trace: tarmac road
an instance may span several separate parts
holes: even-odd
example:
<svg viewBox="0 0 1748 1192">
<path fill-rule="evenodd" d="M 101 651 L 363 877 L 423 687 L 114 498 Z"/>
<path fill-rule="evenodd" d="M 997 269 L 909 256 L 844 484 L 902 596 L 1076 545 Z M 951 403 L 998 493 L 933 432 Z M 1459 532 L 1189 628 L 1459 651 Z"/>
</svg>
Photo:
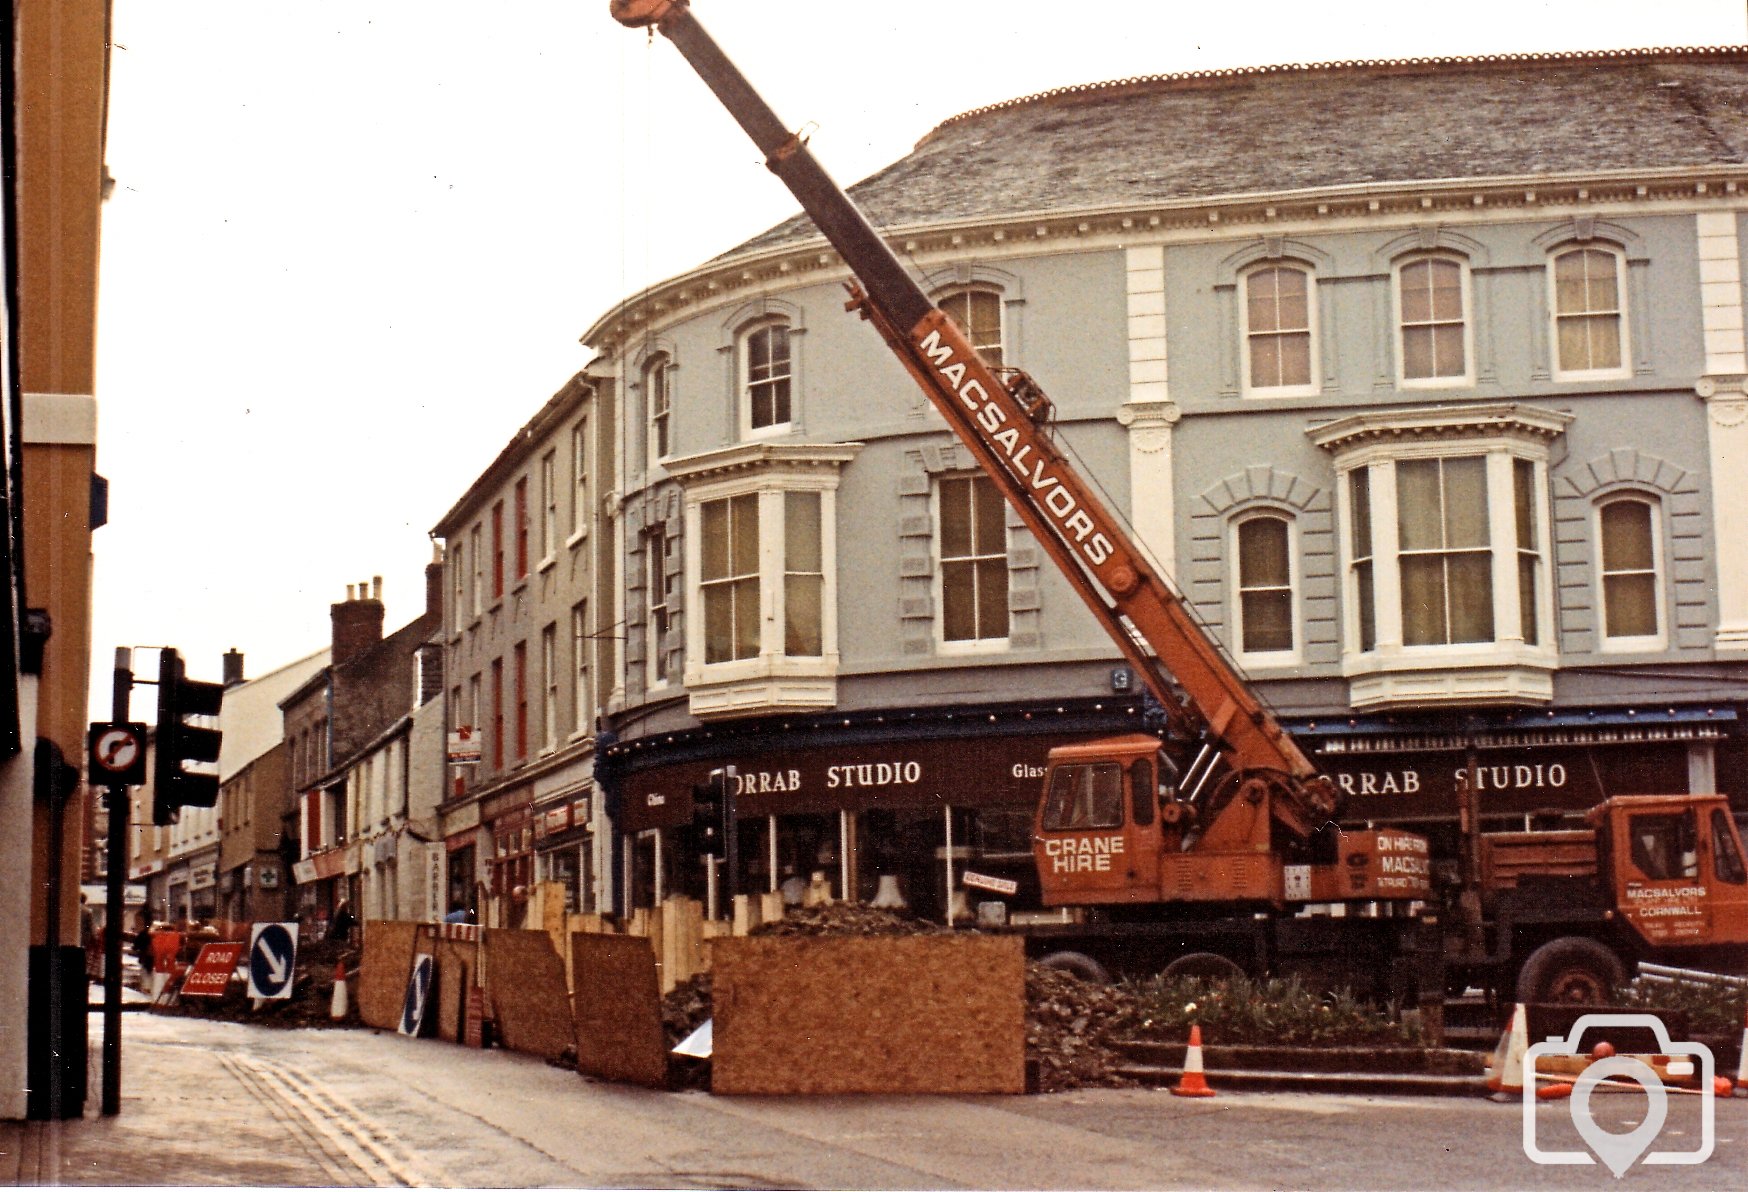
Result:
<svg viewBox="0 0 1748 1192">
<path fill-rule="evenodd" d="M 98 1016 L 92 1017 L 93 1092 L 84 1121 L 0 1125 L 0 1183 L 114 1185 L 775 1188 L 1595 1188 L 1616 1182 L 1601 1166 L 1537 1167 L 1524 1154 L 1520 1107 L 1467 1099 L 1222 1092 L 1210 1100 L 1175 1099 L 1162 1090 L 1090 1090 L 1037 1097 L 715 1097 L 701 1092 L 665 1093 L 598 1083 L 527 1057 L 369 1031 L 282 1030 L 144 1013 L 125 1017 L 122 1113 L 108 1120 L 96 1116 Z M 1621 1184 L 1674 1190 L 1748 1187 L 1748 1099 L 1717 1102 L 1715 1154 L 1702 1165 L 1630 1167 Z M 1649 1151 L 1692 1152 L 1700 1136 L 1699 1097 L 1672 1098 L 1668 1120 Z M 1538 1146 L 1582 1150 L 1566 1103 L 1537 1108 Z M 1613 1134 L 1643 1119 L 1643 1095 L 1597 1096 L 1598 1117 Z"/>
</svg>

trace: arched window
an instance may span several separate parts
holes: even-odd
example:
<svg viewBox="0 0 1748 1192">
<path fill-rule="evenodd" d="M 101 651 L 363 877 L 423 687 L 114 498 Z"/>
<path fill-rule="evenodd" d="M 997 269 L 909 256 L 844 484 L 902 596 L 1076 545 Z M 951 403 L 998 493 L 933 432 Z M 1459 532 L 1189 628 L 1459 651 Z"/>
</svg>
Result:
<svg viewBox="0 0 1748 1192">
<path fill-rule="evenodd" d="M 1397 271 L 1397 302 L 1399 322 L 1400 376 L 1405 383 L 1456 384 L 1470 379 L 1469 361 L 1466 266 L 1459 260 L 1446 257 L 1421 257 L 1404 262 Z"/>
<path fill-rule="evenodd" d="M 787 427 L 791 420 L 792 344 L 789 325 L 785 322 L 772 321 L 756 325 L 744 333 L 741 356 L 745 427 L 752 432 L 768 431 Z"/>
<path fill-rule="evenodd" d="M 1556 377 L 1618 376 L 1625 368 L 1625 343 L 1622 295 L 1622 257 L 1616 250 L 1589 246 L 1560 252 L 1550 262 L 1551 306 Z"/>
<path fill-rule="evenodd" d="M 671 374 L 670 359 L 664 354 L 657 354 L 646 363 L 643 370 L 643 384 L 648 421 L 649 458 L 652 463 L 666 457 L 670 452 Z"/>
<path fill-rule="evenodd" d="M 1272 264 L 1249 271 L 1244 278 L 1244 333 L 1246 344 L 1246 389 L 1253 391 L 1303 391 L 1312 387 L 1314 351 L 1314 324 L 1311 299 L 1312 285 L 1310 271 L 1292 264 Z"/>
<path fill-rule="evenodd" d="M 1605 501 L 1597 510 L 1603 644 L 1605 648 L 1655 648 L 1660 645 L 1663 633 L 1657 504 L 1645 496 L 1631 495 Z"/>
<path fill-rule="evenodd" d="M 1000 292 L 988 288 L 968 287 L 949 292 L 939 299 L 938 305 L 953 321 L 991 367 L 1003 366 L 1003 302 Z"/>
<path fill-rule="evenodd" d="M 1237 637 L 1241 655 L 1287 654 L 1295 649 L 1293 566 L 1291 547 L 1291 523 L 1283 516 L 1270 513 L 1247 517 L 1236 524 Z"/>
</svg>

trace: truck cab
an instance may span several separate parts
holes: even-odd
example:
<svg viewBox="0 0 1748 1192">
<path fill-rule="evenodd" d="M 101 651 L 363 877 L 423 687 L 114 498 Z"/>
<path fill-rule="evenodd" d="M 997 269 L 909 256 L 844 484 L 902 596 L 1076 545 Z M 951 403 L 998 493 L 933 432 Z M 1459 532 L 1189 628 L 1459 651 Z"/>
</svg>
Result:
<svg viewBox="0 0 1748 1192">
<path fill-rule="evenodd" d="M 1608 881 L 1616 913 L 1646 945 L 1663 950 L 1748 945 L 1748 870 L 1740 837 L 1725 798 L 1716 794 L 1614 797 L 1593 808 L 1586 816 L 1600 843 L 1599 864 Z"/>
</svg>

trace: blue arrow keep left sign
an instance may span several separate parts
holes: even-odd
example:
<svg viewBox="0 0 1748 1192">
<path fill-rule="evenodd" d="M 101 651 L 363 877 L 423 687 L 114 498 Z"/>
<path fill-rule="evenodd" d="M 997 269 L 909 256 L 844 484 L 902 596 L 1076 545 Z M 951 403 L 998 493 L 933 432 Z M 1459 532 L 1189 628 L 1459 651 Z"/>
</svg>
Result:
<svg viewBox="0 0 1748 1192">
<path fill-rule="evenodd" d="M 255 925 L 252 931 L 249 959 L 249 996 L 262 999 L 282 999 L 290 997 L 294 983 L 298 925 L 294 923 L 269 923 Z"/>
</svg>

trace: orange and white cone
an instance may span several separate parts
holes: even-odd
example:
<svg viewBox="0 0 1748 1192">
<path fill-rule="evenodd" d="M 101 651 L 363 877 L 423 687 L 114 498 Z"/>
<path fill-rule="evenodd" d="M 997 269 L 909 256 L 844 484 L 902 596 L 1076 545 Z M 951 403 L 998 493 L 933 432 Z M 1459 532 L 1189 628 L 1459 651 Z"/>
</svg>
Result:
<svg viewBox="0 0 1748 1192">
<path fill-rule="evenodd" d="M 1741 1052 L 1733 1093 L 1737 1097 L 1748 1097 L 1748 1014 L 1745 1014 L 1745 1021 L 1740 1050 Z"/>
<path fill-rule="evenodd" d="M 344 962 L 339 962 L 336 966 L 330 1012 L 331 1019 L 337 1021 L 345 1018 L 349 1011 L 349 1003 L 346 974 Z"/>
<path fill-rule="evenodd" d="M 1169 1090 L 1173 1095 L 1188 1097 L 1214 1097 L 1216 1093 L 1206 1082 L 1199 1024 L 1192 1024 L 1186 1056 L 1185 1066 L 1179 1082 Z"/>
<path fill-rule="evenodd" d="M 1523 1003 L 1516 1003 L 1510 1022 L 1496 1048 L 1488 1073 L 1487 1086 L 1497 1100 L 1514 1099 L 1521 1096 L 1524 1086 L 1524 1060 L 1528 1049 L 1526 1012 Z"/>
</svg>

